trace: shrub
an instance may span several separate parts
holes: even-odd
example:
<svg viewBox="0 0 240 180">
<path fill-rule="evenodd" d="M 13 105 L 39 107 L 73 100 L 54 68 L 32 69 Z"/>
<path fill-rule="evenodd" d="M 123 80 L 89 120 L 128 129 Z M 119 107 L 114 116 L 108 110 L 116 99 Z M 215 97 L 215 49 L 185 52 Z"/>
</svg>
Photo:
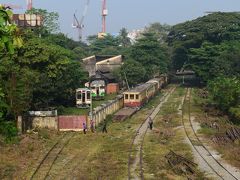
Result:
<svg viewBox="0 0 240 180">
<path fill-rule="evenodd" d="M 9 121 L 0 121 L 0 134 L 4 136 L 6 141 L 9 142 L 10 142 L 17 136 L 18 132 L 16 127 L 14 123 Z"/>
<path fill-rule="evenodd" d="M 238 107 L 234 107 L 230 108 L 229 112 L 230 114 L 233 118 L 234 119 L 236 119 L 239 123 L 240 121 L 240 106 Z"/>
</svg>

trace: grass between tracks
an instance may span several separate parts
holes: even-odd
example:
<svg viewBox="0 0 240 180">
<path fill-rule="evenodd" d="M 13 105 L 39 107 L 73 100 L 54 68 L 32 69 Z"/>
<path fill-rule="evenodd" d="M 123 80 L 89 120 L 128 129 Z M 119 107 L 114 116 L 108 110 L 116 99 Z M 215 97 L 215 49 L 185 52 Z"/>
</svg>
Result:
<svg viewBox="0 0 240 180">
<path fill-rule="evenodd" d="M 63 151 L 56 163 L 58 165 L 53 168 L 51 174 L 54 179 L 58 179 L 63 177 L 66 179 L 70 179 L 74 178 L 81 179 L 125 179 L 127 178 L 128 166 L 128 162 L 129 148 L 132 142 L 132 138 L 135 134 L 136 130 L 152 110 L 152 106 L 156 106 L 158 104 L 161 94 L 152 100 L 143 108 L 139 111 L 131 118 L 123 122 L 119 122 L 109 123 L 107 128 L 109 133 L 105 134 L 101 134 L 100 129 L 95 133 L 88 132 L 85 136 L 81 133 L 75 135 L 75 137 L 71 140 L 69 144 Z"/>
<path fill-rule="evenodd" d="M 208 110 L 208 115 L 206 118 L 206 112 L 204 112 L 203 106 L 207 104 L 207 99 L 203 99 L 198 95 L 200 90 L 198 89 L 194 89 L 192 95 L 193 95 L 191 108 L 192 110 L 192 114 L 195 118 L 198 123 L 200 123 L 200 129 L 198 130 L 198 134 L 204 138 L 204 142 L 213 147 L 213 149 L 217 150 L 228 163 L 231 164 L 236 167 L 240 168 L 240 140 L 236 140 L 234 143 L 220 144 L 216 144 L 211 141 L 211 138 L 215 136 L 216 135 L 224 135 L 226 131 L 231 125 L 229 124 L 229 120 L 227 116 L 225 115 L 220 115 L 223 114 L 215 109 Z M 219 126 L 219 131 L 206 125 L 205 124 L 206 120 L 209 124 L 216 122 Z M 240 127 L 239 125 L 235 125 L 236 127 Z"/>
<path fill-rule="evenodd" d="M 178 108 L 181 103 L 182 97 L 184 96 L 185 92 L 183 88 L 179 87 L 169 98 L 167 102 L 163 105 L 159 113 L 154 121 L 154 130 L 149 132 L 145 137 L 144 148 L 144 170 L 145 174 L 144 175 L 146 179 L 186 179 L 186 176 L 180 174 L 176 174 L 168 163 L 165 157 L 169 152 L 171 150 L 178 154 L 179 154 L 191 160 L 193 160 L 190 147 L 185 141 L 185 134 L 181 126 L 181 114 L 178 113 Z M 197 175 L 196 179 L 200 179 L 204 176 L 199 172 L 197 170 Z"/>
<path fill-rule="evenodd" d="M 108 131 L 108 134 L 102 134 L 99 130 L 95 133 L 87 132 L 86 136 L 82 132 L 76 133 L 69 143 L 58 157 L 49 175 L 53 179 L 74 179 L 72 178 L 81 179 L 126 179 L 128 170 L 128 162 L 129 148 L 136 130 L 152 110 L 152 107 L 157 105 L 162 94 L 160 94 L 152 100 L 143 108 L 132 117 L 124 122 L 116 122 L 114 123 L 110 122 L 107 127 Z M 49 130 L 42 130 L 37 133 L 33 133 L 22 136 L 19 144 L 13 145 L 8 145 L 0 143 L 0 179 L 26 179 L 31 176 L 38 164 L 46 153 L 61 136 L 62 133 L 47 131 Z"/>
</svg>

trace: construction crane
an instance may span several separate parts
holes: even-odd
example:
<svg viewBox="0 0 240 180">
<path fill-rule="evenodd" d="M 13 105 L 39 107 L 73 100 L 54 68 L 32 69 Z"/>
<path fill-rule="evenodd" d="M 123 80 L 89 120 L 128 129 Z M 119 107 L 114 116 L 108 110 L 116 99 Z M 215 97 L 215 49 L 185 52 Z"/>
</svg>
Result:
<svg viewBox="0 0 240 180">
<path fill-rule="evenodd" d="M 27 0 L 27 10 L 32 10 L 33 6 L 33 4 L 32 0 Z"/>
<path fill-rule="evenodd" d="M 85 17 L 87 13 L 90 1 L 91 0 L 87 0 L 87 2 L 86 2 L 82 17 L 81 18 L 79 21 L 76 15 L 76 13 L 74 13 L 74 17 L 72 27 L 77 29 L 78 31 L 79 39 L 81 42 L 82 38 L 82 33 L 84 26 L 83 22 L 84 22 Z"/>
<path fill-rule="evenodd" d="M 22 7 L 18 5 L 8 4 L 0 4 L 1 5 L 5 7 L 5 8 L 12 9 L 22 9 Z"/>
<path fill-rule="evenodd" d="M 102 32 L 98 33 L 98 38 L 104 38 L 106 35 L 106 17 L 108 14 L 107 6 L 106 2 L 107 4 L 106 0 L 102 0 Z"/>
</svg>

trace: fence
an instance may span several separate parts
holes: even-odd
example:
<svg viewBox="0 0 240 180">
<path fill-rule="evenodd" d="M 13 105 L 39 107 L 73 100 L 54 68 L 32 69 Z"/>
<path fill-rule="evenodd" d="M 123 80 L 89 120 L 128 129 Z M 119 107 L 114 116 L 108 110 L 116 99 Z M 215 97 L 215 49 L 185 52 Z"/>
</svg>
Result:
<svg viewBox="0 0 240 180">
<path fill-rule="evenodd" d="M 23 132 L 24 133 L 28 131 L 29 130 L 37 128 L 45 128 L 62 131 L 81 131 L 83 122 L 87 123 L 88 127 L 90 127 L 90 123 L 89 119 L 91 119 L 91 117 L 84 116 L 57 116 L 56 112 L 53 113 L 51 117 L 49 113 L 42 112 L 40 113 L 36 112 L 38 113 L 32 113 L 32 116 L 19 116 L 18 119 L 18 126 L 19 132 Z M 123 101 L 123 97 L 124 96 L 120 95 L 114 100 L 110 100 L 104 104 L 95 108 L 94 108 L 92 116 L 93 121 L 94 121 L 96 126 L 98 126 L 101 122 L 105 120 L 107 116 L 113 114 L 120 109 L 123 108 L 124 103 Z"/>
<path fill-rule="evenodd" d="M 124 103 L 123 101 L 123 97 L 124 96 L 120 95 L 114 100 L 111 100 L 104 104 L 103 104 L 100 106 L 94 109 L 93 114 L 93 118 L 92 116 L 94 123 L 95 121 L 95 125 L 98 126 L 99 124 L 100 123 L 105 120 L 107 116 L 113 114 L 120 109 L 123 108 Z M 90 116 L 89 119 L 91 118 Z"/>
</svg>

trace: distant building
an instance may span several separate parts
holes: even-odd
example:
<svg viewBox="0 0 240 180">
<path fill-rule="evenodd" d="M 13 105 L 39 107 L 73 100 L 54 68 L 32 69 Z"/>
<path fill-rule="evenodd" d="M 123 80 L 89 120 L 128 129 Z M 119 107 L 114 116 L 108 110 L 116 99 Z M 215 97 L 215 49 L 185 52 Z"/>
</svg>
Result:
<svg viewBox="0 0 240 180">
<path fill-rule="evenodd" d="M 89 77 L 98 76 L 103 76 L 108 78 L 112 80 L 113 77 L 112 72 L 116 69 L 120 68 L 122 66 L 123 62 L 123 57 L 122 55 L 114 56 L 98 56 L 94 55 L 83 59 L 83 65 L 86 71 L 88 71 L 89 75 Z"/>
<path fill-rule="evenodd" d="M 17 26 L 26 28 L 27 27 L 38 27 L 42 26 L 43 20 L 42 16 L 41 15 L 31 14 L 14 14 L 12 18 L 13 21 Z"/>
<path fill-rule="evenodd" d="M 140 38 L 142 34 L 144 31 L 144 29 L 141 29 L 137 30 L 133 30 L 128 33 L 128 37 L 129 37 L 132 44 L 134 44 L 138 38 Z"/>
</svg>

